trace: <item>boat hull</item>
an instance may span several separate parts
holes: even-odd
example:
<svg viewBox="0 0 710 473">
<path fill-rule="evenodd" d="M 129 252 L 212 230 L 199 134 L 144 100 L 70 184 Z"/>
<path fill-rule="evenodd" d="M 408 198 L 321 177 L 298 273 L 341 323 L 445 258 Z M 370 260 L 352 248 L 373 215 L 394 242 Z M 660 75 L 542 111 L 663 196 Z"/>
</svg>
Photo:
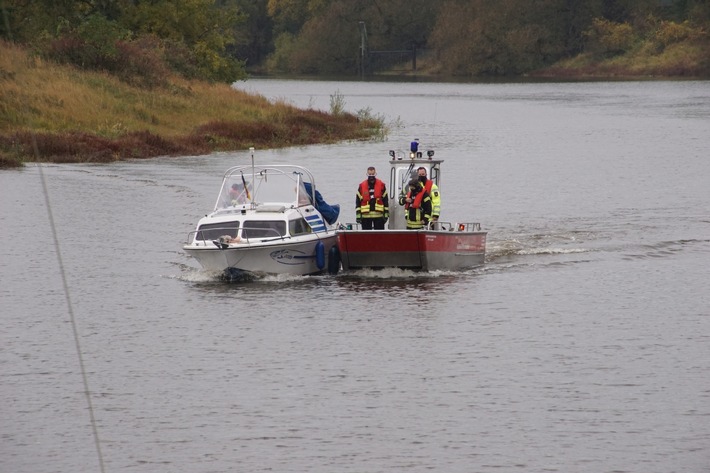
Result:
<svg viewBox="0 0 710 473">
<path fill-rule="evenodd" d="M 331 248 L 337 244 L 337 238 L 334 232 L 330 234 L 321 234 L 306 241 L 297 242 L 289 241 L 285 242 L 280 240 L 275 242 L 262 243 L 255 245 L 234 244 L 224 248 L 213 245 L 214 247 L 185 245 L 183 248 L 185 252 L 196 260 L 205 270 L 224 271 L 235 270 L 257 275 L 270 274 L 309 275 L 325 272 L 329 267 L 328 259 Z"/>
<path fill-rule="evenodd" d="M 484 264 L 486 239 L 487 233 L 479 231 L 405 230 L 338 230 L 337 234 L 339 251 L 343 270 L 392 267 L 424 271 L 444 270 L 457 271 L 468 269 Z"/>
</svg>

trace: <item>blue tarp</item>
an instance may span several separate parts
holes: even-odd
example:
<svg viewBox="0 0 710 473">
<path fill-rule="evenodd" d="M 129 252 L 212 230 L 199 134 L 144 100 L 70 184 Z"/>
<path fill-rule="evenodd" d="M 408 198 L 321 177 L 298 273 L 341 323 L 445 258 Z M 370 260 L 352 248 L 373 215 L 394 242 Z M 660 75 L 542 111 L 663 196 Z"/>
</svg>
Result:
<svg viewBox="0 0 710 473">
<path fill-rule="evenodd" d="M 319 191 L 315 189 L 315 200 L 314 205 L 317 210 L 322 214 L 324 218 L 329 224 L 334 224 L 337 220 L 339 215 L 340 209 L 340 204 L 329 205 L 322 197 Z M 311 195 L 311 191 L 312 187 L 311 183 L 307 182 L 303 182 L 304 185 L 307 192 Z"/>
</svg>

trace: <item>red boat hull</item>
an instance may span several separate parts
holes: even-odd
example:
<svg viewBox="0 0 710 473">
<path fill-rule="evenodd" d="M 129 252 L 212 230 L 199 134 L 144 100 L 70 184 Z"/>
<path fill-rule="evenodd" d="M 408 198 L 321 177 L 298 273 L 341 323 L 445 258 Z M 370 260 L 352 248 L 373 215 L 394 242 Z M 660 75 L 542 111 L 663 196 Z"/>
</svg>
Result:
<svg viewBox="0 0 710 473">
<path fill-rule="evenodd" d="M 393 267 L 423 271 L 442 270 L 463 270 L 482 265 L 485 258 L 486 232 L 476 231 L 406 230 L 338 230 L 337 234 L 341 263 L 344 270 L 367 268 L 380 268 Z"/>
</svg>

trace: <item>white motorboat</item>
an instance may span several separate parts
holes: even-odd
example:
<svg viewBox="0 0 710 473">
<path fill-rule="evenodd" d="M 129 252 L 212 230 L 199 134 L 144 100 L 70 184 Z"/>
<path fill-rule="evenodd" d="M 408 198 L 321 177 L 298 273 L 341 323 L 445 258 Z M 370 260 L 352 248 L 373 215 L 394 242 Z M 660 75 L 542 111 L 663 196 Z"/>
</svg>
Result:
<svg viewBox="0 0 710 473">
<path fill-rule="evenodd" d="M 255 167 L 253 162 L 251 166 L 235 166 L 225 172 L 214 211 L 199 220 L 196 229 L 189 234 L 187 243 L 182 247 L 186 253 L 197 260 L 204 269 L 222 271 L 229 280 L 236 280 L 246 277 L 277 274 L 308 275 L 326 272 L 337 273 L 340 263 L 337 245 L 336 229 L 339 205 L 328 205 L 316 189 L 314 177 L 306 168 L 293 165 L 268 165 Z"/>
</svg>

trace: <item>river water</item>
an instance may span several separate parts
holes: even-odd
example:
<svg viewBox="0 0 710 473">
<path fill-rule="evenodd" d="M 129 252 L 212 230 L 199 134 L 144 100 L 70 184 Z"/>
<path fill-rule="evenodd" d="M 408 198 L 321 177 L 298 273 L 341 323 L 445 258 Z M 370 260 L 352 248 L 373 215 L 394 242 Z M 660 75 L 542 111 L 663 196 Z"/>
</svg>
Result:
<svg viewBox="0 0 710 473">
<path fill-rule="evenodd" d="M 180 250 L 197 219 L 212 208 L 224 169 L 250 160 L 247 152 L 94 165 L 44 165 L 0 172 L 0 398 L 0 472 L 14 473 L 114 471 L 129 472 L 461 472 L 708 472 L 710 461 L 710 81 L 665 82 L 498 84 L 290 81 L 258 79 L 235 86 L 304 107 L 329 109 L 331 96 L 339 97 L 347 111 L 370 110 L 392 126 L 386 141 L 255 151 L 258 162 L 296 163 L 311 168 L 326 201 L 343 205 L 342 221 L 353 221 L 355 189 L 370 164 L 386 177 L 389 148 L 404 151 L 413 137 L 442 157 L 442 220 L 478 220 L 489 233 L 486 266 L 463 273 L 368 272 L 295 278 L 269 278 L 231 285 L 202 270 Z M 95 431 L 85 394 L 83 374 L 89 388 Z"/>
</svg>

